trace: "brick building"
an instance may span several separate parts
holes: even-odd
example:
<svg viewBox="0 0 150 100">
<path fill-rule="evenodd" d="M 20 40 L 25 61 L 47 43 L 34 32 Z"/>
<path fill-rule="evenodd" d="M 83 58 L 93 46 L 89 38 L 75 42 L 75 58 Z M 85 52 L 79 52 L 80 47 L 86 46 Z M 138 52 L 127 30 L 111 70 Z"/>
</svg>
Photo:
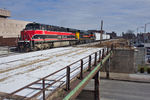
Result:
<svg viewBox="0 0 150 100">
<path fill-rule="evenodd" d="M 31 23 L 30 22 L 18 20 L 9 19 L 7 18 L 11 16 L 10 11 L 4 9 L 0 9 L 0 46 L 16 46 L 18 35 L 20 35 L 20 31 L 24 29 L 27 23 Z"/>
</svg>

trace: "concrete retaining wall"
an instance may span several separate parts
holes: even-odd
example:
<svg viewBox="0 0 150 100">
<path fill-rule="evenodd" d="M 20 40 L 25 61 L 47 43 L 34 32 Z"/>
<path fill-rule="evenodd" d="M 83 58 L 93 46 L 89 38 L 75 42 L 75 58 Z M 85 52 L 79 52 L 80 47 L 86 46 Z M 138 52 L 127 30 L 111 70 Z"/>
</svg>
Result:
<svg viewBox="0 0 150 100">
<path fill-rule="evenodd" d="M 137 69 L 136 72 L 138 71 L 138 66 L 145 65 L 145 61 L 146 49 L 143 47 L 137 47 L 135 53 L 134 58 L 135 56 L 134 60 L 135 58 L 135 68 Z"/>
<path fill-rule="evenodd" d="M 134 73 L 135 72 L 134 61 L 134 50 L 124 49 L 115 49 L 114 51 L 113 58 L 111 60 L 110 68 L 110 72 L 123 73 Z"/>
</svg>

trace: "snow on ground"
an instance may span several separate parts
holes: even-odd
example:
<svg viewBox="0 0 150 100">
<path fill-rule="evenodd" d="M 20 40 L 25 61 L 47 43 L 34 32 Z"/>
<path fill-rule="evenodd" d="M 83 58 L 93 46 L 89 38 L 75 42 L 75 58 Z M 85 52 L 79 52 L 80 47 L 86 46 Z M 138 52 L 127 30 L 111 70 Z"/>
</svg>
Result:
<svg viewBox="0 0 150 100">
<path fill-rule="evenodd" d="M 99 50 L 101 49 L 99 48 L 88 48 L 82 47 L 84 48 L 78 47 L 63 47 L 61 48 L 55 48 L 47 50 L 32 52 L 22 54 L 11 56 L 0 58 L 0 92 L 10 93 L 16 90 L 37 80 L 54 72 L 60 69 L 65 67 L 70 64 L 86 56 L 90 55 L 90 54 Z M 71 70 L 73 70 L 72 68 Z M 61 72 L 60 74 L 62 74 Z"/>
</svg>

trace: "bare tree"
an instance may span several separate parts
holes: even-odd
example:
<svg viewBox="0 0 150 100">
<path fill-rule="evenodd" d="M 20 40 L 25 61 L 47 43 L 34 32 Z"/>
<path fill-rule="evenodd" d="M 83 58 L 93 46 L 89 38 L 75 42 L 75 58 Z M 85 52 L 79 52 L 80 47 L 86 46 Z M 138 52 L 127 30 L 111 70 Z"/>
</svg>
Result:
<svg viewBox="0 0 150 100">
<path fill-rule="evenodd" d="M 129 29 L 130 30 L 127 30 L 126 34 L 134 34 L 134 31 Z"/>
</svg>

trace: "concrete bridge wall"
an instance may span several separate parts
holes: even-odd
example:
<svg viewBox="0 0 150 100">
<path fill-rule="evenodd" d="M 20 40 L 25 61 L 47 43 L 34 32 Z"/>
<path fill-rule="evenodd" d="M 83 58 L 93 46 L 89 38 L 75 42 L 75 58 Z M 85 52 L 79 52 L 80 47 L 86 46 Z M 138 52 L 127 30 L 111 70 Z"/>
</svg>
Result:
<svg viewBox="0 0 150 100">
<path fill-rule="evenodd" d="M 126 49 L 116 49 L 114 50 L 113 59 L 111 59 L 110 70 L 110 72 L 123 73 L 134 73 L 136 69 L 135 67 L 134 60 L 134 50 Z"/>
</svg>

